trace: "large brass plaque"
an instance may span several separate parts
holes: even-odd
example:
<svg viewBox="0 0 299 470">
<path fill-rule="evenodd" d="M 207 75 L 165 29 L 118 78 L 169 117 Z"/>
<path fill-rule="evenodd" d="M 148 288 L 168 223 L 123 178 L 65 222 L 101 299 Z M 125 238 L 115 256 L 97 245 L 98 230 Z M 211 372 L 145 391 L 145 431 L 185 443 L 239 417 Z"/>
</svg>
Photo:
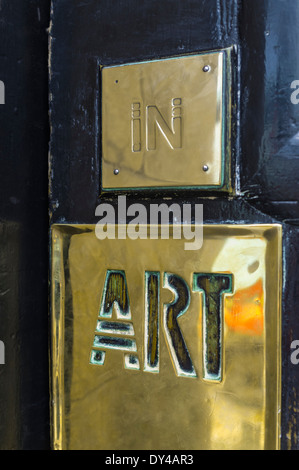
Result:
<svg viewBox="0 0 299 470">
<path fill-rule="evenodd" d="M 229 150 L 228 146 L 230 123 L 230 49 L 216 52 L 108 67 L 101 68 L 102 81 L 102 190 L 122 189 L 173 188 L 229 189 Z"/>
<path fill-rule="evenodd" d="M 184 239 L 98 240 L 95 234 L 95 226 L 55 225 L 52 229 L 52 362 L 53 444 L 55 449 L 102 449 L 106 450 L 161 449 L 179 450 L 208 449 L 275 449 L 279 447 L 280 397 L 280 303 L 281 281 L 281 227 L 277 225 L 235 226 L 204 226 L 202 249 L 195 251 L 184 251 Z"/>
</svg>

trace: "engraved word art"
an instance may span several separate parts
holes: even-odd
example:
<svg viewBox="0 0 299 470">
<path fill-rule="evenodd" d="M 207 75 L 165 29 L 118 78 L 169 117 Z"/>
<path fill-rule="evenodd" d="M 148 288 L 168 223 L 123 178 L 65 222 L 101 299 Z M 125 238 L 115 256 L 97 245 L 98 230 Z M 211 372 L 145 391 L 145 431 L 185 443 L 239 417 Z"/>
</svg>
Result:
<svg viewBox="0 0 299 470">
<path fill-rule="evenodd" d="M 163 277 L 163 285 L 161 286 L 161 272 L 146 271 L 144 278 L 144 336 L 143 359 L 143 372 L 159 374 L 160 366 L 160 332 L 162 328 L 175 372 L 178 377 L 197 378 L 198 376 L 182 331 L 178 322 L 178 318 L 187 313 L 190 305 L 191 297 L 190 287 L 183 278 L 175 274 L 164 272 Z M 141 370 L 140 360 L 135 335 L 126 276 L 124 271 L 107 270 L 106 277 L 92 349 L 90 363 L 94 365 L 103 366 L 108 350 L 118 350 L 124 352 L 124 365 L 125 369 Z M 220 273 L 193 273 L 192 293 L 202 292 L 203 316 L 203 379 L 208 381 L 221 382 L 222 378 L 223 298 L 225 293 L 233 293 L 233 275 Z M 164 305 L 161 314 L 160 295 L 161 287 L 170 290 L 173 294 L 173 301 Z M 116 319 L 112 318 L 114 312 Z"/>
</svg>

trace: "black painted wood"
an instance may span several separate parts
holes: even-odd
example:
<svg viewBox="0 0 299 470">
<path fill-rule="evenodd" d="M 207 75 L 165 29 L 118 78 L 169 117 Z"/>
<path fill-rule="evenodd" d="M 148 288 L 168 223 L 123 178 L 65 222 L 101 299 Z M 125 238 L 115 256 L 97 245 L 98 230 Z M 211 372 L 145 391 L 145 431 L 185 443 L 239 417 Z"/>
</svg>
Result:
<svg viewBox="0 0 299 470">
<path fill-rule="evenodd" d="M 295 80 L 299 80 L 299 63 L 298 59 L 299 31 L 298 23 L 299 11 L 299 1 L 279 0 L 258 1 L 254 0 L 249 2 L 243 1 L 241 5 L 239 21 L 241 52 L 241 183 L 242 193 L 248 198 L 262 211 L 271 214 L 280 220 L 299 219 L 299 137 L 299 116 L 299 106 L 291 103 L 291 83 Z"/>
<path fill-rule="evenodd" d="M 0 339 L 6 343 L 6 365 L 0 365 L 0 449 L 44 449 L 49 447 L 48 343 L 47 286 L 48 271 L 47 156 L 49 135 L 48 112 L 47 34 L 50 4 L 47 0 L 0 1 L 0 78 L 6 85 L 6 105 L 0 105 L 0 310 Z"/>
<path fill-rule="evenodd" d="M 299 226 L 288 224 L 284 229 L 284 280 L 282 306 L 282 406 L 281 413 L 282 445 L 282 449 L 287 449 L 298 450 L 299 446 L 298 440 L 299 430 L 299 422 L 298 418 L 299 412 L 298 404 L 299 400 L 299 366 L 291 364 L 290 357 L 290 346 L 294 340 L 298 340 L 299 336 L 299 314 L 298 310 L 299 298 Z"/>
</svg>

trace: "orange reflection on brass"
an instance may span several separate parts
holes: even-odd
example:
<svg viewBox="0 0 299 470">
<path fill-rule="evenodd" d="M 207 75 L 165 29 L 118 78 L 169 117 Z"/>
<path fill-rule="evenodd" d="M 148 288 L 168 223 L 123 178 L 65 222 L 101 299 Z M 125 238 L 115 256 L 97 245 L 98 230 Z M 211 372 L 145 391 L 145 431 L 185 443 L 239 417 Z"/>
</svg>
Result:
<svg viewBox="0 0 299 470">
<path fill-rule="evenodd" d="M 264 326 L 264 297 L 263 280 L 259 279 L 256 283 L 246 288 L 237 290 L 235 294 L 230 297 L 228 296 L 226 300 L 224 310 L 225 322 L 230 330 L 243 334 L 260 336 L 263 334 Z"/>
</svg>

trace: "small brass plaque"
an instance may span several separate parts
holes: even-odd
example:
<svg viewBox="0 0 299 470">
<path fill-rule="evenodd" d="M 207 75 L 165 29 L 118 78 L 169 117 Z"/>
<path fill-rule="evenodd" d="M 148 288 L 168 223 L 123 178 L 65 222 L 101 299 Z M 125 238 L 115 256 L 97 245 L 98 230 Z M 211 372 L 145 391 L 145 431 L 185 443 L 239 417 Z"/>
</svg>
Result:
<svg viewBox="0 0 299 470">
<path fill-rule="evenodd" d="M 175 188 L 228 189 L 229 185 L 229 153 L 227 144 L 230 125 L 230 111 L 228 107 L 230 88 L 230 49 L 216 52 L 108 67 L 102 67 L 102 190 L 118 189 Z"/>
<path fill-rule="evenodd" d="M 281 225 L 244 226 L 204 226 L 202 248 L 197 251 L 184 251 L 184 239 L 97 240 L 95 226 L 55 225 L 52 229 L 52 361 L 53 445 L 55 449 L 151 450 L 222 449 L 279 449 L 280 370 Z"/>
</svg>

